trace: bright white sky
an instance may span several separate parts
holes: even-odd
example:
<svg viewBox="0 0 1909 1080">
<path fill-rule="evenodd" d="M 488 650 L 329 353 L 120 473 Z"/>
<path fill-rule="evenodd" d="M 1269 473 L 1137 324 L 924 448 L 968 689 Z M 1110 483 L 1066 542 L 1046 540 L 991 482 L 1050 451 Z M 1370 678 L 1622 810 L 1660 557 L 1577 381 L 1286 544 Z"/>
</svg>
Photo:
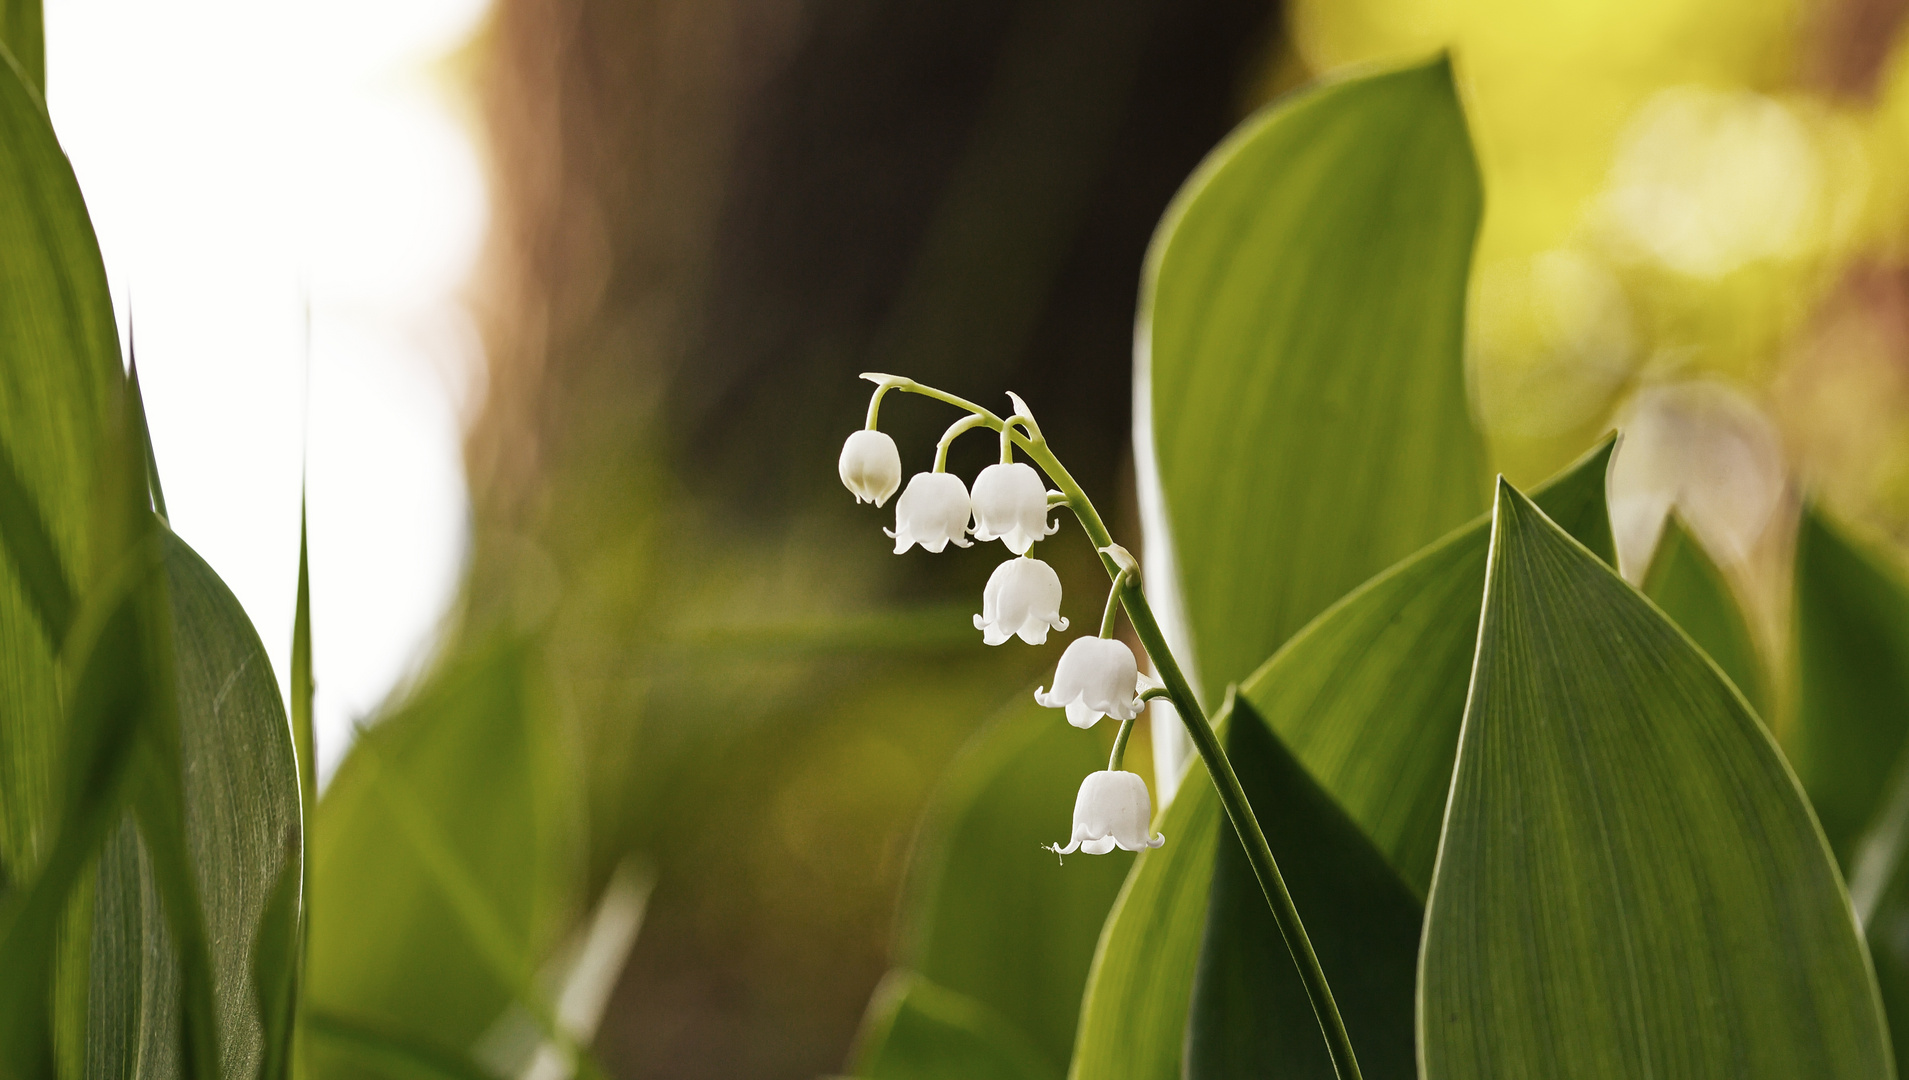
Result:
<svg viewBox="0 0 1909 1080">
<path fill-rule="evenodd" d="M 215 567 L 248 611 L 285 687 L 294 607 L 301 463 L 307 464 L 320 777 L 334 769 L 352 729 L 421 658 L 454 591 L 467 545 L 469 505 L 461 467 L 460 426 L 482 396 L 481 346 L 457 294 L 469 274 L 488 221 L 488 197 L 479 154 L 436 67 L 474 34 L 485 0 L 173 0 L 46 0 L 49 110 L 90 206 L 125 333 L 130 308 L 150 423 L 174 529 Z"/>
</svg>

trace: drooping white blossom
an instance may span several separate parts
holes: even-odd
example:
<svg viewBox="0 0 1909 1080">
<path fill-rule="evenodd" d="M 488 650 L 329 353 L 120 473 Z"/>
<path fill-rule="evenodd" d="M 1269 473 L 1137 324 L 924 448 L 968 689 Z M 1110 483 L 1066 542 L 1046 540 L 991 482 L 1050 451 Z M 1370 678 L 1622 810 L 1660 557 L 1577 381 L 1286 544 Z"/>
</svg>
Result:
<svg viewBox="0 0 1909 1080">
<path fill-rule="evenodd" d="M 991 464 L 977 476 L 972 489 L 973 535 L 983 542 L 1000 538 L 1012 552 L 1024 555 L 1034 542 L 1058 530 L 1058 521 L 1048 521 L 1047 491 L 1036 470 L 1025 462 Z"/>
<path fill-rule="evenodd" d="M 940 553 L 949 542 L 963 548 L 971 546 L 966 534 L 970 511 L 970 502 L 967 489 L 959 477 L 945 472 L 921 472 L 912 477 L 898 501 L 896 530 L 885 530 L 895 541 L 895 554 L 903 554 L 911 545 L 918 544 L 926 551 Z"/>
<path fill-rule="evenodd" d="M 1164 835 L 1148 836 L 1151 813 L 1150 796 L 1143 779 L 1133 772 L 1104 770 L 1090 774 L 1083 782 L 1076 800 L 1072 837 L 1066 846 L 1050 845 L 1049 850 L 1062 855 L 1081 850 L 1090 854 L 1104 854 L 1116 847 L 1132 852 L 1163 846 Z"/>
<path fill-rule="evenodd" d="M 901 467 L 898 449 L 891 437 L 881 431 L 864 429 L 855 432 L 845 441 L 838 464 L 838 472 L 843 483 L 856 497 L 858 502 L 871 502 L 879 507 L 899 489 L 901 480 Z"/>
<path fill-rule="evenodd" d="M 1105 715 L 1124 721 L 1136 718 L 1141 706 L 1137 696 L 1142 687 L 1134 654 L 1125 643 L 1116 639 L 1082 636 L 1070 644 L 1057 664 L 1052 693 L 1037 688 L 1035 696 L 1038 703 L 1048 708 L 1064 708 L 1070 724 L 1083 729 L 1090 728 Z"/>
<path fill-rule="evenodd" d="M 983 613 L 974 617 L 974 627 L 983 631 L 985 644 L 998 645 L 1017 635 L 1029 645 L 1044 644 L 1050 629 L 1065 630 L 1069 622 L 1058 614 L 1063 591 L 1058 576 L 1047 563 L 1022 556 L 1003 562 L 992 574 L 984 589 Z"/>
</svg>

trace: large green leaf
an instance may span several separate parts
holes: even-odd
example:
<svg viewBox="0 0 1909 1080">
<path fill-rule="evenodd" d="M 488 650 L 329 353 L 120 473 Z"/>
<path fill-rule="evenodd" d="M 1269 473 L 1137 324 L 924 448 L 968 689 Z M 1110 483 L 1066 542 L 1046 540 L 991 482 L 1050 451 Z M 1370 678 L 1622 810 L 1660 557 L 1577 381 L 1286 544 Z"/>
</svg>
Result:
<svg viewBox="0 0 1909 1080">
<path fill-rule="evenodd" d="M 1074 796 L 1085 775 L 1106 767 L 1103 742 L 1067 725 L 1055 711 L 1038 707 L 1029 693 L 978 734 L 951 769 L 923 819 L 898 953 L 900 965 L 1007 1018 L 1046 1063 L 1047 1075 L 1060 1076 L 1071 1053 L 1081 996 L 1101 926 L 1135 857 L 1125 851 L 1061 861 L 1041 850 L 1041 845 L 1067 839 Z"/>
<path fill-rule="evenodd" d="M 1888 777 L 1901 759 L 1909 726 L 1909 588 L 1888 561 L 1845 537 L 1813 507 L 1806 507 L 1800 524 L 1795 562 L 1796 713 L 1786 748 L 1833 849 L 1847 869 L 1857 838 L 1877 812 Z"/>
<path fill-rule="evenodd" d="M 108 407 L 121 378 L 116 330 L 105 274 L 78 185 L 51 129 L 38 89 L 16 61 L 0 48 L 0 433 L 4 433 L 10 475 L 0 479 L 7 505 L 30 504 L 77 597 L 95 574 L 96 485 Z M 25 880 L 44 859 L 53 826 L 60 705 L 53 659 L 61 643 L 50 638 L 35 602 L 45 597 L 22 573 L 45 573 L 12 550 L 0 560 L 0 883 Z M 37 32 L 37 2 L 8 2 L 0 34 L 13 34 L 30 21 Z M 27 54 L 38 50 L 24 35 L 16 41 Z"/>
<path fill-rule="evenodd" d="M 1909 591 L 1891 560 L 1846 536 L 1813 505 L 1805 505 L 1798 533 L 1795 567 L 1794 649 L 1796 681 L 1795 722 L 1788 733 L 1790 757 L 1846 872 L 1855 908 L 1864 928 L 1896 1046 L 1909 1045 L 1909 857 L 1909 755 L 1904 754 L 1904 736 L 1909 727 Z"/>
<path fill-rule="evenodd" d="M 1177 1080 L 1181 1077 L 1186 1025 L 1219 838 L 1226 824 L 1215 789 L 1203 768 L 1194 767 L 1156 825 L 1166 844 L 1139 856 L 1103 928 L 1083 1003 L 1069 1080 Z"/>
<path fill-rule="evenodd" d="M 284 878 L 298 879 L 302 845 L 297 766 L 283 701 L 263 644 L 236 598 L 206 563 L 185 543 L 168 531 L 167 570 L 173 613 L 186 833 L 215 970 L 224 1076 L 253 1076 L 266 1053 L 251 960 L 254 948 L 285 956 L 294 946 L 295 923 L 273 916 L 270 905 Z"/>
<path fill-rule="evenodd" d="M 1383 573 L 1314 621 L 1263 667 L 1239 696 L 1252 705 L 1418 895 L 1429 885 L 1475 646 L 1489 539 L 1489 518 L 1483 518 Z M 1158 851 L 1142 854 L 1103 933 L 1083 1012 L 1074 1068 L 1075 1077 L 1177 1079 L 1215 856 L 1215 839 L 1225 827 L 1214 789 L 1203 768 L 1194 767 L 1160 823 L 1170 842 Z M 1609 438 L 1543 487 L 1539 496 L 1549 510 L 1614 560 L 1604 494 L 1612 443 Z"/>
<path fill-rule="evenodd" d="M 1443 841 L 1428 905 L 1420 973 L 1420 1053 L 1425 1080 L 1486 1077 L 1892 1077 L 1891 1047 L 1848 899 L 1806 800 L 1770 737 L 1734 688 L 1663 614 L 1508 485 L 1501 484 L 1478 651 Z"/>
<path fill-rule="evenodd" d="M 1430 884 L 1475 647 L 1489 540 L 1490 519 L 1481 518 L 1374 579 L 1317 619 L 1253 675 L 1241 692 L 1388 858 L 1405 882 L 1421 897 Z M 1609 561 L 1615 560 L 1605 503 L 1605 478 L 1613 443 L 1609 438 L 1535 492 L 1544 509 Z"/>
<path fill-rule="evenodd" d="M 513 642 L 479 650 L 437 672 L 390 716 L 364 731 L 320 802 L 312 840 L 310 937 L 305 1002 L 310 1012 L 331 1017 L 333 1027 L 391 1032 L 466 1053 L 512 1003 L 524 1006 L 540 1022 L 550 1011 L 529 992 L 537 966 L 551 951 L 572 910 L 578 825 L 557 742 L 535 644 Z M 318 1076 L 363 1076 L 367 1060 L 336 1039 L 312 1039 L 311 1065 Z"/>
<path fill-rule="evenodd" d="M 1869 829 L 1859 839 L 1853 852 L 1848 881 L 1853 905 L 1864 932 L 1895 1047 L 1909 1045 L 1909 770 L 1900 767 L 1892 778 L 1889 796 Z"/>
<path fill-rule="evenodd" d="M 103 851 L 94 895 L 87 1042 L 94 1065 L 110 1074 L 128 1062 L 142 1062 L 143 1075 L 170 1076 L 187 1070 L 188 1053 L 211 1027 L 220 1058 L 219 1075 L 253 1077 L 263 1063 L 284 1053 L 266 1037 L 279 1028 L 275 1018 L 261 1015 L 261 1004 L 284 998 L 286 969 L 260 960 L 284 956 L 296 943 L 295 894 L 288 913 L 281 892 L 300 877 L 300 819 L 290 734 L 276 681 L 260 640 L 237 601 L 216 575 L 183 541 L 167 532 L 164 536 L 178 707 L 176 765 L 150 763 L 149 788 Z M 199 912 L 190 935 L 205 959 L 181 958 L 175 904 L 187 903 Z M 190 889 L 165 881 L 171 863 L 185 867 Z M 162 799 L 182 805 L 178 815 L 151 807 Z M 202 1033 L 182 1039 L 180 1022 L 192 1022 Z"/>
<path fill-rule="evenodd" d="M 42 0 L 0 0 L 0 46 L 12 53 L 28 83 L 43 95 L 45 86 L 45 63 Z"/>
<path fill-rule="evenodd" d="M 1666 522 L 1645 576 L 1642 590 L 1712 658 L 1763 717 L 1768 718 L 1768 687 L 1752 634 L 1726 577 L 1674 513 Z"/>
<path fill-rule="evenodd" d="M 1487 508 L 1485 458 L 1468 416 L 1462 357 L 1464 305 L 1471 254 L 1482 206 L 1480 179 L 1447 59 L 1420 67 L 1321 85 L 1269 107 L 1242 125 L 1187 182 L 1159 227 L 1143 278 L 1137 361 L 1139 451 L 1150 549 L 1171 543 L 1199 676 L 1210 693 L 1244 678 L 1293 633 L 1352 588 Z"/>
<path fill-rule="evenodd" d="M 86 885 L 86 868 L 116 820 L 165 696 L 171 648 L 166 632 L 164 577 L 156 542 L 135 543 L 121 573 L 108 576 L 88 603 L 81 606 L 72 635 L 62 750 L 61 806 L 49 825 L 48 853 L 35 873 L 0 897 L 0 1076 L 38 1077 L 50 1068 L 56 1040 L 63 1047 L 86 1039 L 55 1038 L 51 1005 L 65 1027 L 84 1026 L 86 1009 L 71 1007 L 85 996 L 71 989 L 75 980 L 83 988 L 90 967 L 82 947 L 77 963 L 72 945 L 62 948 L 62 940 L 82 936 L 92 906 Z M 56 975 L 67 980 L 65 992 L 53 989 Z"/>
<path fill-rule="evenodd" d="M 1415 1071 L 1414 1004 L 1418 947 L 1423 912 L 1419 901 L 1331 796 L 1320 788 L 1244 699 L 1234 697 L 1226 746 L 1228 755 L 1282 871 L 1350 1035 L 1362 1070 L 1372 1077 L 1409 1077 Z M 1220 837 L 1187 1031 L 1186 1076 L 1191 1080 L 1218 1080 L 1276 1072 L 1283 1077 L 1334 1080 L 1337 1076 L 1304 985 L 1241 844 L 1226 830 Z"/>
</svg>

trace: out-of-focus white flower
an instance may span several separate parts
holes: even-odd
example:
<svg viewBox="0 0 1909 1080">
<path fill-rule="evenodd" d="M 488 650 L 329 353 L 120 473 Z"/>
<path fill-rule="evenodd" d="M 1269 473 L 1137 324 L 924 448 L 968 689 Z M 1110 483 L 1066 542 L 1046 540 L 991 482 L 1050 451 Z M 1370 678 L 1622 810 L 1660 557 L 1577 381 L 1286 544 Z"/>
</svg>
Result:
<svg viewBox="0 0 1909 1080">
<path fill-rule="evenodd" d="M 896 530 L 884 530 L 895 542 L 895 554 L 904 553 L 912 544 L 918 544 L 926 551 L 939 553 L 951 542 L 962 548 L 971 546 L 965 535 L 971 508 L 967 489 L 958 476 L 944 472 L 921 472 L 912 477 L 898 501 Z"/>
<path fill-rule="evenodd" d="M 1123 850 L 1138 851 L 1162 846 L 1166 840 L 1163 835 L 1148 836 L 1151 813 L 1150 796 L 1143 779 L 1133 772 L 1105 770 L 1090 774 L 1084 781 L 1077 797 L 1072 835 L 1067 846 L 1050 845 L 1049 850 L 1062 855 L 1082 850 L 1090 854 L 1104 854 L 1117 846 Z"/>
<path fill-rule="evenodd" d="M 1058 576 L 1047 563 L 1021 556 L 1004 562 L 994 571 L 984 589 L 983 613 L 974 617 L 974 627 L 983 631 L 986 645 L 998 645 L 1017 635 L 1029 645 L 1044 644 L 1050 629 L 1065 630 L 1069 622 L 1058 614 L 1063 591 Z"/>
<path fill-rule="evenodd" d="M 1083 636 L 1070 644 L 1058 662 L 1052 694 L 1038 688 L 1035 694 L 1038 703 L 1048 708 L 1065 708 L 1069 723 L 1079 728 L 1090 728 L 1105 715 L 1123 721 L 1134 719 L 1139 711 L 1140 680 L 1134 655 L 1126 644 L 1116 639 Z"/>
<path fill-rule="evenodd" d="M 858 502 L 872 502 L 879 507 L 900 488 L 901 467 L 898 449 L 890 436 L 880 431 L 863 429 L 852 433 L 845 442 L 838 464 L 838 472 L 843 483 L 856 497 Z"/>
<path fill-rule="evenodd" d="M 1619 420 L 1623 435 L 1608 478 L 1609 507 L 1620 570 L 1634 584 L 1642 582 L 1668 514 L 1676 510 L 1711 556 L 1727 567 L 1741 564 L 1760 540 L 1783 497 L 1788 479 L 1780 437 L 1759 406 L 1725 383 L 1705 379 L 1646 388 L 1634 398 Z"/>
<path fill-rule="evenodd" d="M 1058 530 L 1058 522 L 1048 522 L 1047 491 L 1035 469 L 1023 462 L 991 464 L 979 474 L 972 488 L 973 535 L 983 541 L 1001 539 L 1012 552 L 1024 555 L 1034 542 Z"/>
</svg>

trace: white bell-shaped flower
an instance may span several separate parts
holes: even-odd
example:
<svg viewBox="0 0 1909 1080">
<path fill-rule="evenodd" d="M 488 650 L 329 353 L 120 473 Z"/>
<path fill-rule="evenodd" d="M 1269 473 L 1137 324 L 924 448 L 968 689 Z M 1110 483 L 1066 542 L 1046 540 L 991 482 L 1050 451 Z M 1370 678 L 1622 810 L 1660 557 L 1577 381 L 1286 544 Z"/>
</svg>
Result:
<svg viewBox="0 0 1909 1080">
<path fill-rule="evenodd" d="M 1075 806 L 1073 832 L 1067 846 L 1050 845 L 1049 850 L 1062 855 L 1081 850 L 1090 854 L 1104 854 L 1116 847 L 1132 852 L 1163 846 L 1164 835 L 1148 836 L 1151 813 L 1150 796 L 1143 779 L 1133 772 L 1104 770 L 1090 774 L 1082 783 Z"/>
<path fill-rule="evenodd" d="M 983 541 L 1001 539 L 1012 552 L 1024 555 L 1034 542 L 1058 530 L 1058 522 L 1048 522 L 1047 490 L 1035 469 L 1024 462 L 991 464 L 979 474 L 972 488 L 973 535 Z"/>
<path fill-rule="evenodd" d="M 1134 719 L 1139 711 L 1140 678 L 1135 657 L 1130 648 L 1120 640 L 1087 636 L 1077 639 L 1068 646 L 1058 664 L 1051 693 L 1039 688 L 1034 695 L 1038 703 L 1048 708 L 1064 708 L 1070 724 L 1083 729 L 1090 728 L 1105 715 L 1123 721 Z"/>
<path fill-rule="evenodd" d="M 1044 644 L 1050 629 L 1065 630 L 1069 622 L 1058 614 L 1063 591 L 1058 576 L 1047 563 L 1021 556 L 1004 562 L 994 571 L 984 589 L 983 613 L 974 617 L 974 627 L 983 631 L 985 644 L 998 645 L 1017 635 L 1029 645 Z"/>
<path fill-rule="evenodd" d="M 896 530 L 884 530 L 895 542 L 895 554 L 903 554 L 912 544 L 918 544 L 926 551 L 940 553 L 950 541 L 963 549 L 971 544 L 965 537 L 970 511 L 969 493 L 959 477 L 945 472 L 921 472 L 912 477 L 898 501 Z"/>
<path fill-rule="evenodd" d="M 880 431 L 863 429 L 855 432 L 846 440 L 839 459 L 838 470 L 842 482 L 856 497 L 858 502 L 871 502 L 879 507 L 900 488 L 901 466 L 898 448 L 890 436 Z"/>
</svg>

